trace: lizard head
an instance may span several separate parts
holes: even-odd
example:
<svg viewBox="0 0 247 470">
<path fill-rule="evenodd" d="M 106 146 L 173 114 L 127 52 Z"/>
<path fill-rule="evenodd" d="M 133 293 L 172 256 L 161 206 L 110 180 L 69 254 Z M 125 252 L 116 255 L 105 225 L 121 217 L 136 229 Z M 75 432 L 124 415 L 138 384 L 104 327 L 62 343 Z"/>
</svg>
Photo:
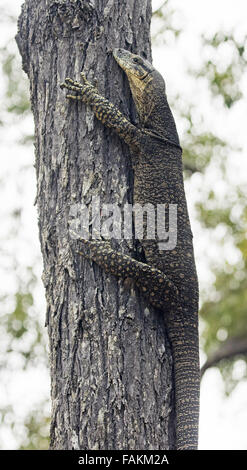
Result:
<svg viewBox="0 0 247 470">
<path fill-rule="evenodd" d="M 139 81 L 141 82 L 151 73 L 155 70 L 153 66 L 146 60 L 140 56 L 123 49 L 113 49 L 113 55 L 120 67 L 124 70 L 128 77 L 129 81 L 135 80 L 135 82 Z"/>
<path fill-rule="evenodd" d="M 155 105 L 156 100 L 155 95 L 160 93 L 160 87 L 165 96 L 165 84 L 163 78 L 150 62 L 138 55 L 123 49 L 113 49 L 113 55 L 116 61 L 126 74 L 128 79 L 134 101 L 139 115 L 142 122 L 146 121 L 152 110 Z"/>
<path fill-rule="evenodd" d="M 113 54 L 116 61 L 126 74 L 128 79 L 132 94 L 139 117 L 142 126 L 161 137 L 174 142 L 179 146 L 179 140 L 174 119 L 167 100 L 165 82 L 161 74 L 145 59 L 140 56 L 123 49 L 114 49 Z"/>
</svg>

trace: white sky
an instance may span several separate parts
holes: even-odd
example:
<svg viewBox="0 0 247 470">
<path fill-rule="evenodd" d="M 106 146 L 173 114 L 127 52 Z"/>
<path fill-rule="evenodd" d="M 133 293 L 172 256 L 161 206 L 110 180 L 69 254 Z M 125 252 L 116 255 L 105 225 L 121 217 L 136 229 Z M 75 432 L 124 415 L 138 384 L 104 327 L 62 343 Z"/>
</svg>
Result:
<svg viewBox="0 0 247 470">
<path fill-rule="evenodd" d="M 206 122 L 223 138 L 227 138 L 231 143 L 246 147 L 246 107 L 245 103 L 235 105 L 233 110 L 226 115 L 220 107 L 215 111 L 208 99 L 208 91 L 200 81 L 195 85 L 191 80 L 187 72 L 188 67 L 196 67 L 200 65 L 202 58 L 199 40 L 201 33 L 213 34 L 221 29 L 228 31 L 237 30 L 240 39 L 246 34 L 247 0 L 209 0 L 202 2 L 195 0 L 172 0 L 172 7 L 176 12 L 175 23 L 184 30 L 183 40 L 175 44 L 172 40 L 168 47 L 161 46 L 152 48 L 154 63 L 166 79 L 168 96 L 183 91 L 185 97 L 190 103 L 197 95 L 199 111 L 203 110 Z M 222 381 L 217 370 L 211 369 L 205 375 L 202 385 L 201 400 L 200 449 L 247 449 L 247 435 L 245 430 L 247 419 L 247 382 L 240 384 L 229 399 L 224 398 Z M 15 208 L 21 190 L 18 186 L 18 171 L 23 164 L 29 164 L 32 160 L 32 149 L 19 148 L 13 142 L 13 135 L 22 131 L 11 127 L 0 132 L 1 146 L 0 173 L 11 176 L 11 183 L 6 189 L 4 202 L 0 210 L 2 215 Z M 39 257 L 39 247 L 36 214 L 33 204 L 35 193 L 34 172 L 32 181 L 28 172 L 25 184 L 25 192 L 21 191 L 25 201 L 24 225 L 25 232 L 20 243 L 21 249 L 17 250 L 18 262 L 26 264 Z M 19 418 L 30 402 L 34 407 L 38 397 L 49 394 L 49 382 L 47 372 L 42 368 L 38 371 L 33 371 L 32 377 L 18 378 L 14 376 L 9 385 L 9 395 L 15 403 L 16 412 Z M 199 276 L 205 284 L 211 282 L 212 278 L 207 262 L 209 258 L 208 247 L 209 239 L 202 237 L 199 227 L 193 219 L 193 229 L 195 237 L 195 250 L 200 261 L 199 266 Z M 238 155 L 229 160 L 230 176 L 233 182 L 245 181 L 246 172 L 241 171 L 244 157 Z M 193 187 L 188 188 L 189 205 L 196 198 L 202 183 L 202 178 L 198 174 L 193 180 Z M 0 0 L 0 6 L 15 14 L 20 11 L 21 0 Z M 0 432 L 0 437 L 4 441 L 3 448 L 16 448 L 12 435 Z M 8 27 L 1 31 L 0 46 L 5 42 L 5 37 L 13 34 Z M 163 1 L 153 0 L 153 8 L 156 9 Z M 8 232 L 8 228 L 0 226 L 0 235 Z M 6 292 L 8 289 L 6 284 L 11 285 L 11 272 L 5 284 Z M 211 248 L 213 257 L 218 255 L 217 248 L 213 249 L 213 242 Z M 4 403 L 4 395 L 0 392 L 0 405 Z M 242 83 L 246 95 L 247 85 L 246 81 Z M 28 119 L 22 126 L 32 126 Z M 12 247 L 10 239 L 8 249 L 17 249 Z M 40 301 L 44 306 L 44 297 Z M 178 122 L 178 129 L 183 125 Z"/>
</svg>

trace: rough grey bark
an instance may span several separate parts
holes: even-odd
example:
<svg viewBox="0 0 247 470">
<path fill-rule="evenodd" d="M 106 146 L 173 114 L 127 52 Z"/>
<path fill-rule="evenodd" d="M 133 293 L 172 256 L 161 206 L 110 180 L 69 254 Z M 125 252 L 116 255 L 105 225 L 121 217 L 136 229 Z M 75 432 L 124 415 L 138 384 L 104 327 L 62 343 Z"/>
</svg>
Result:
<svg viewBox="0 0 247 470">
<path fill-rule="evenodd" d="M 30 79 L 31 101 L 35 124 L 36 147 L 37 201 L 41 247 L 44 264 L 43 279 L 46 291 L 47 307 L 47 321 L 50 343 L 51 392 L 52 406 L 51 449 L 168 449 L 174 446 L 174 420 L 171 354 L 162 317 L 147 306 L 137 291 L 127 291 L 122 282 L 106 274 L 97 266 L 81 258 L 76 252 L 78 246 L 70 237 L 67 229 L 72 204 L 90 203 L 93 196 L 100 196 L 101 202 L 122 204 L 132 201 L 132 184 L 133 178 L 128 149 L 111 131 L 104 128 L 84 105 L 67 102 L 59 85 L 66 76 L 78 76 L 82 69 L 89 79 L 96 79 L 100 93 L 116 104 L 124 114 L 134 120 L 135 114 L 127 81 L 110 54 L 113 47 L 123 47 L 146 55 L 149 60 L 151 55 L 150 36 L 151 0 L 133 1 L 114 0 L 76 1 L 71 0 L 41 1 L 26 0 L 20 16 L 17 41 L 23 61 L 23 67 Z M 133 243 L 118 242 L 119 249 L 128 254 L 133 254 Z"/>
</svg>

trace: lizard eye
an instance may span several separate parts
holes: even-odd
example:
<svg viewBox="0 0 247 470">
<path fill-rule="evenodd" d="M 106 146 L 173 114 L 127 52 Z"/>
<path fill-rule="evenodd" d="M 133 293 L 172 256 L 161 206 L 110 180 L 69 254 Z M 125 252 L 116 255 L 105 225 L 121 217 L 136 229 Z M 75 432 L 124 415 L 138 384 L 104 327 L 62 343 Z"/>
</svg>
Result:
<svg viewBox="0 0 247 470">
<path fill-rule="evenodd" d="M 138 59 L 140 58 L 133 58 L 133 62 L 137 63 L 141 63 L 142 62 Z"/>
</svg>

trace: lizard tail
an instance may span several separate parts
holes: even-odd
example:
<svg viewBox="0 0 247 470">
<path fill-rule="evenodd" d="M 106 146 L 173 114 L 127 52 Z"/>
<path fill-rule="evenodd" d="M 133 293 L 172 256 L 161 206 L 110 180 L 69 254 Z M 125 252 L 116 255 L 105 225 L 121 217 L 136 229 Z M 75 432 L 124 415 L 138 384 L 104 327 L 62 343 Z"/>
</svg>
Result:
<svg viewBox="0 0 247 470">
<path fill-rule="evenodd" d="M 199 363 L 197 322 L 188 315 L 188 320 L 184 321 L 184 309 L 178 307 L 176 311 L 171 313 L 172 318 L 167 320 L 168 334 L 170 339 L 174 361 L 175 400 L 176 412 L 176 446 L 177 450 L 196 450 L 198 445 L 199 400 L 200 388 L 200 374 Z"/>
</svg>

